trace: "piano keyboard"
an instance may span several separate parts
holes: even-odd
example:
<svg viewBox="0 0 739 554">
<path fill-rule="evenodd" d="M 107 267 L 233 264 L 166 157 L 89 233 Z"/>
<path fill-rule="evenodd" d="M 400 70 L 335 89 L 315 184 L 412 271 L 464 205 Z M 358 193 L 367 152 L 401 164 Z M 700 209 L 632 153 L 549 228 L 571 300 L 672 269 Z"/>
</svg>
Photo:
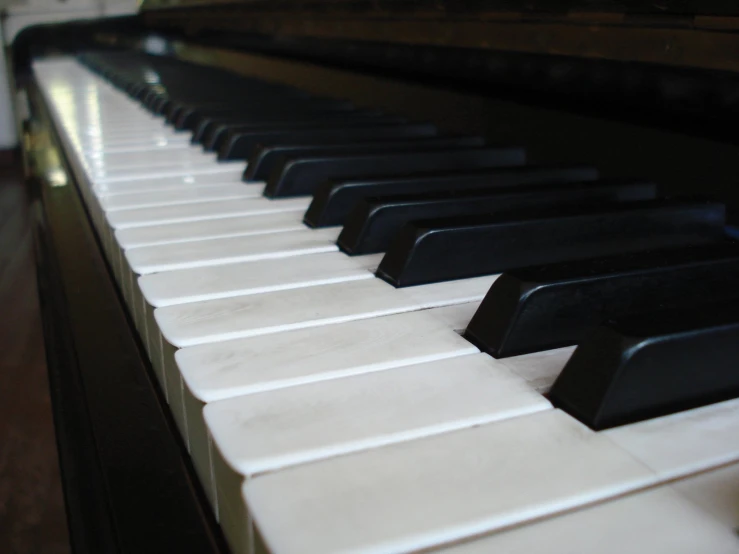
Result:
<svg viewBox="0 0 739 554">
<path fill-rule="evenodd" d="M 737 350 L 736 281 L 738 248 L 723 236 L 723 206 L 714 202 L 658 199 L 652 183 L 601 181 L 594 167 L 529 167 L 521 147 L 489 146 L 476 137 L 446 137 L 428 125 L 245 78 L 131 53 L 37 60 L 33 68 L 106 255 L 212 508 L 234 553 L 410 552 L 425 549 L 449 552 L 739 552 L 734 528 L 739 522 L 739 406 L 737 380 L 724 366 Z M 717 315 L 676 330 L 664 322 L 630 321 L 640 304 Z M 674 345 L 681 356 L 664 368 L 665 344 Z M 696 351 L 709 353 L 712 366 L 695 370 Z M 685 381 L 696 374 L 711 375 L 695 385 Z M 568 300 L 561 312 L 550 298 Z"/>
</svg>

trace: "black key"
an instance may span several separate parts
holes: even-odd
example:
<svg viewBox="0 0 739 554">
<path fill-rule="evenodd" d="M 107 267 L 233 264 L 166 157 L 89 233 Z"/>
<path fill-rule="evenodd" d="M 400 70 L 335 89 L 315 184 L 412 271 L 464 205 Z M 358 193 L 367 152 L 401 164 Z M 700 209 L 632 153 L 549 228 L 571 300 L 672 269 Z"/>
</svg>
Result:
<svg viewBox="0 0 739 554">
<path fill-rule="evenodd" d="M 304 128 L 320 128 L 339 125 L 344 121 L 374 122 L 378 124 L 404 122 L 404 118 L 388 115 L 376 110 L 314 110 L 295 107 L 289 109 L 279 104 L 277 109 L 261 109 L 250 114 L 246 113 L 233 114 L 229 116 L 204 114 L 196 117 L 192 127 L 191 144 L 202 144 L 207 151 L 216 151 L 223 147 L 233 134 L 241 130 L 247 132 L 253 130 L 260 122 L 282 123 L 288 130 L 290 124 L 300 124 Z"/>
<path fill-rule="evenodd" d="M 338 126 L 351 127 L 362 127 L 382 125 L 397 125 L 407 123 L 406 119 L 399 116 L 389 115 L 374 111 L 350 111 L 352 112 L 329 113 L 324 112 L 267 114 L 258 118 L 253 117 L 244 122 L 232 121 L 216 123 L 204 130 L 201 143 L 206 151 L 217 151 L 221 157 L 225 157 L 245 146 L 239 145 L 243 141 L 249 143 L 250 138 L 248 134 L 255 131 L 278 130 L 298 130 Z"/>
<path fill-rule="evenodd" d="M 598 180 L 599 174 L 595 168 L 584 166 L 538 167 L 524 166 L 522 167 L 496 168 L 479 171 L 423 174 L 392 178 L 387 176 L 367 179 L 331 181 L 321 184 L 314 193 L 314 197 L 305 215 L 304 222 L 311 227 L 323 227 L 343 224 L 350 212 L 360 199 L 370 197 L 387 197 L 456 190 L 488 189 L 496 187 L 507 187 L 532 184 L 569 183 Z"/>
<path fill-rule="evenodd" d="M 555 406 L 564 410 L 595 430 L 599 430 L 678 412 L 738 397 L 739 393 L 739 372 L 736 367 L 739 356 L 739 300 L 727 300 L 716 304 L 708 304 L 689 310 L 671 310 L 628 317 L 603 325 L 589 335 L 575 351 L 551 389 L 549 397 Z"/>
<path fill-rule="evenodd" d="M 739 244 L 728 241 L 711 245 L 634 253 L 616 257 L 592 259 L 519 269 L 503 274 L 493 285 L 469 324 L 464 336 L 482 350 L 496 357 L 504 357 L 577 344 L 591 330 L 603 321 L 635 313 L 667 308 L 688 307 L 692 305 L 739 294 Z"/>
<path fill-rule="evenodd" d="M 521 267 L 683 245 L 710 243 L 722 239 L 725 220 L 725 207 L 717 202 L 652 200 L 621 205 L 566 209 L 537 208 L 518 213 L 485 217 L 453 218 L 407 224 L 394 240 L 379 266 L 377 275 L 397 287 L 402 287 L 499 273 Z"/>
<path fill-rule="evenodd" d="M 174 109 L 183 109 L 187 111 L 179 113 L 179 117 L 192 113 L 199 114 L 213 114 L 220 113 L 236 115 L 242 114 L 246 115 L 258 112 L 259 108 L 276 109 L 282 108 L 287 110 L 310 109 L 327 110 L 336 109 L 343 110 L 355 108 L 350 101 L 329 98 L 312 96 L 290 88 L 278 88 L 266 86 L 243 86 L 227 95 L 215 95 L 209 94 L 201 96 L 193 95 L 174 97 L 174 106 L 167 109 L 167 117 L 169 122 L 176 122 L 178 118 L 173 117 Z"/>
<path fill-rule="evenodd" d="M 569 184 L 485 189 L 470 191 L 455 191 L 407 196 L 371 198 L 360 201 L 345 222 L 344 227 L 338 238 L 337 244 L 346 254 L 355 255 L 376 253 L 385 251 L 404 224 L 414 221 L 449 217 L 503 214 L 535 206 L 561 207 L 595 205 L 607 203 L 654 199 L 657 195 L 656 184 L 637 182 L 608 182 L 604 181 Z"/>
<path fill-rule="evenodd" d="M 287 149 L 296 145 L 307 146 L 325 146 L 333 144 L 375 142 L 383 140 L 400 140 L 414 138 L 428 138 L 438 136 L 437 128 L 430 124 L 378 124 L 363 126 L 325 126 L 300 129 L 287 129 L 246 132 L 240 135 L 236 146 L 227 153 L 227 159 L 249 159 L 249 164 L 244 176 L 244 180 L 266 180 L 275 161 L 284 152 L 275 146 Z M 223 157 L 219 152 L 219 160 Z"/>
<path fill-rule="evenodd" d="M 267 182 L 264 193 L 267 197 L 283 197 L 310 194 L 320 184 L 331 179 L 343 178 L 347 179 L 395 174 L 399 175 L 416 173 L 420 171 L 439 171 L 470 170 L 506 166 L 523 165 L 525 161 L 525 150 L 517 147 L 488 147 L 484 148 L 432 149 L 417 152 L 397 153 L 392 152 L 371 154 L 339 155 L 326 155 L 304 158 L 287 158 Z"/>
<path fill-rule="evenodd" d="M 251 178 L 252 173 L 249 168 L 253 166 L 261 167 L 259 174 L 265 178 L 260 180 L 268 180 L 272 173 L 278 171 L 280 165 L 287 159 L 305 158 L 329 155 L 336 156 L 343 156 L 357 154 L 370 154 L 376 152 L 397 153 L 401 152 L 445 148 L 482 147 L 486 144 L 484 137 L 476 136 L 457 137 L 445 136 L 436 136 L 426 137 L 422 136 L 366 142 L 337 142 L 330 144 L 314 144 L 277 146 L 260 148 L 260 157 L 253 163 L 250 159 L 242 178 L 246 182 L 253 182 L 258 179 Z M 265 163 L 270 168 L 270 172 L 266 173 Z"/>
<path fill-rule="evenodd" d="M 136 99 L 140 98 L 140 96 L 144 94 L 147 85 L 143 83 L 133 83 L 127 87 L 127 91 L 130 96 Z"/>
<path fill-rule="evenodd" d="M 309 107 L 314 105 L 319 108 L 331 107 L 336 106 L 337 109 L 351 109 L 351 102 L 333 101 L 326 99 L 319 99 L 292 89 L 278 89 L 267 87 L 251 88 L 247 91 L 243 91 L 237 96 L 204 97 L 199 99 L 170 98 L 166 104 L 161 106 L 159 110 L 165 117 L 168 123 L 175 124 L 185 111 L 190 112 L 194 110 L 196 119 L 201 114 L 211 114 L 211 118 L 218 114 L 245 115 L 259 113 L 259 109 L 280 109 L 297 110 L 299 106 Z M 251 98 L 248 104 L 243 103 L 246 96 Z"/>
<path fill-rule="evenodd" d="M 165 122 L 170 125 L 175 125 L 178 120 L 185 114 L 191 114 L 191 117 L 197 117 L 194 112 L 199 111 L 203 112 L 224 113 L 230 113 L 230 108 L 221 100 L 217 100 L 209 102 L 204 102 L 196 104 L 186 101 L 179 101 L 170 98 L 156 106 L 152 106 L 153 110 L 165 115 Z"/>
<path fill-rule="evenodd" d="M 161 86 L 154 86 L 144 95 L 142 103 L 145 107 L 151 111 L 153 111 L 153 106 L 155 106 L 157 102 L 159 102 L 168 97 L 167 93 L 165 88 Z"/>
<path fill-rule="evenodd" d="M 162 95 L 154 100 L 151 104 L 151 109 L 150 107 L 151 112 L 155 115 L 162 115 L 162 111 L 167 104 L 170 99 L 166 96 Z M 167 123 L 167 119 L 165 117 L 164 121 L 165 125 Z"/>
<path fill-rule="evenodd" d="M 203 116 L 214 117 L 256 117 L 266 113 L 274 114 L 276 116 L 294 114 L 324 114 L 329 115 L 333 113 L 347 111 L 351 112 L 353 108 L 350 103 L 346 102 L 327 99 L 308 99 L 299 101 L 282 97 L 271 97 L 267 96 L 249 100 L 249 107 L 236 107 L 232 105 L 219 108 L 207 108 L 202 109 L 197 106 L 185 108 L 177 112 L 177 117 L 173 122 L 175 129 L 182 130 L 193 130 L 198 122 L 198 118 Z"/>
</svg>

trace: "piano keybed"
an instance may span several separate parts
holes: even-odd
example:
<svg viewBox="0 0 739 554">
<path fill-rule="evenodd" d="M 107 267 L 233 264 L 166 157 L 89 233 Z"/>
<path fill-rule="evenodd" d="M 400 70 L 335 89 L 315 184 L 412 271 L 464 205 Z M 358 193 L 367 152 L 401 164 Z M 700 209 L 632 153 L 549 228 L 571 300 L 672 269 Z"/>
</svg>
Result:
<svg viewBox="0 0 739 554">
<path fill-rule="evenodd" d="M 598 232 L 582 215 L 627 210 L 631 201 L 678 225 L 640 228 L 643 220 L 622 225 L 657 241 L 646 251 L 669 247 L 695 252 L 718 245 L 721 261 L 738 253 L 714 232 L 722 224 L 720 205 L 659 203 L 650 184 L 622 183 L 609 190 L 592 167 L 529 168 L 518 148 L 480 146 L 474 138 L 449 139 L 390 116 L 279 90 L 287 105 L 260 95 L 266 113 L 276 106 L 269 132 L 302 128 L 300 155 L 278 157 L 265 182 L 243 181 L 244 159 L 227 160 L 239 134 L 223 140 L 219 152 L 203 151 L 185 130 L 174 130 L 130 96 L 157 107 L 156 85 L 188 67 L 133 55 L 110 59 L 87 56 L 97 74 L 73 58 L 36 61 L 33 70 L 53 117 L 108 260 L 211 505 L 233 552 L 406 552 L 427 549 L 454 552 L 737 552 L 735 499 L 739 493 L 738 401 L 727 376 L 726 393 L 680 410 L 655 407 L 657 418 L 626 413 L 627 424 L 595 431 L 561 408 L 570 390 L 555 382 L 575 351 L 575 342 L 534 348 L 495 358 L 486 335 L 489 319 L 464 333 L 473 318 L 501 312 L 493 302 L 506 282 L 479 264 L 433 267 L 438 259 L 423 246 L 441 236 L 450 256 L 464 243 L 450 232 L 475 224 L 524 242 L 530 229 L 549 229 L 560 239 L 568 216 L 577 223 L 571 239 Z M 347 168 L 371 167 L 374 162 L 387 167 L 359 170 L 351 183 L 398 178 L 400 187 L 426 167 L 469 183 L 455 199 L 474 198 L 455 214 L 433 205 L 419 224 L 411 231 L 424 238 L 406 248 L 405 266 L 422 269 L 417 286 L 393 286 L 412 274 L 389 266 L 402 241 L 360 244 L 372 253 L 350 256 L 336 244 L 349 225 L 304 225 L 314 201 L 309 194 L 279 196 L 280 187 L 301 191 L 307 181 L 341 182 Z M 493 196 L 496 181 L 510 195 L 514 214 L 530 212 L 511 186 L 545 185 L 569 190 L 542 202 L 546 187 L 531 188 L 532 201 L 556 206 L 551 227 L 511 226 L 499 229 L 497 220 L 475 218 L 496 208 L 473 206 Z M 417 200 L 411 193 L 353 209 L 377 227 L 393 224 L 393 237 L 412 226 L 397 199 Z M 407 126 L 410 136 L 366 140 L 363 129 L 344 143 L 336 138 L 357 122 L 357 129 Z M 603 235 L 597 246 L 616 256 L 631 252 Z M 260 111 L 246 109 L 237 119 L 242 131 L 251 129 Z M 713 298 L 735 306 L 728 278 Z M 214 122 L 234 116 L 212 97 Z M 321 157 L 354 159 L 344 167 L 321 165 Z M 487 181 L 485 194 L 476 195 L 477 170 Z M 395 175 L 382 156 L 407 165 Z M 490 252 L 478 249 L 463 256 L 484 258 Z M 729 337 L 736 337 L 736 319 L 729 318 Z M 648 273 L 650 265 L 639 257 L 637 270 Z M 665 296 L 667 307 L 683 306 L 671 296 Z M 310 130 L 328 137 L 311 143 Z M 581 195 L 600 187 L 592 198 Z"/>
</svg>

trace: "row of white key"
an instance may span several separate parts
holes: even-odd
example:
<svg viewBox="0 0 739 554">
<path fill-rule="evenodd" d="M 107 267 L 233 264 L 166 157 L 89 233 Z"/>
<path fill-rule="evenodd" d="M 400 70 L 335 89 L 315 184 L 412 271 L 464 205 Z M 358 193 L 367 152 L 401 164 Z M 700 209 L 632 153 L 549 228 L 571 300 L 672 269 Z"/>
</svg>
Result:
<svg viewBox="0 0 739 554">
<path fill-rule="evenodd" d="M 219 267 L 216 271 L 206 275 L 201 275 L 200 283 L 207 282 L 211 288 L 200 289 L 199 295 L 210 295 L 212 299 L 227 295 L 265 292 L 267 288 L 271 290 L 302 287 L 344 280 L 365 279 L 375 280 L 365 264 L 376 265 L 378 260 L 374 256 L 364 257 L 360 262 L 335 253 L 333 259 L 315 259 L 316 263 L 320 263 L 320 270 L 312 275 L 304 270 L 308 266 L 302 258 L 294 260 L 290 265 L 282 265 L 282 276 L 278 265 L 262 262 L 258 267 L 253 265 Z M 380 287 L 380 292 L 388 296 L 386 313 L 399 312 L 434 305 L 480 298 L 488 288 L 491 281 L 486 279 L 472 280 L 468 285 L 477 287 L 472 294 L 463 288 L 461 298 L 458 291 L 453 291 L 452 298 L 443 295 L 439 297 L 439 287 L 424 288 L 427 297 L 421 300 L 424 304 L 415 299 L 411 302 L 402 301 L 402 296 L 395 295 L 398 300 L 393 297 L 394 289 L 378 281 L 372 285 Z M 442 330 L 446 330 L 446 341 L 434 340 L 424 347 L 426 351 L 420 358 L 418 352 L 412 349 L 404 356 L 398 356 L 399 360 L 389 359 L 383 363 L 399 365 L 411 360 L 432 359 L 455 354 L 460 351 L 459 344 L 463 345 L 462 351 L 470 352 L 475 350 L 447 327 L 440 328 L 431 314 L 422 314 L 421 321 L 427 320 L 434 323 L 433 327 L 436 335 L 440 335 Z M 181 385 L 171 379 L 180 377 L 174 371 L 166 372 L 163 367 L 171 364 L 160 363 L 162 373 L 160 377 L 168 393 L 168 397 L 175 414 L 183 414 L 188 403 L 187 393 L 180 393 Z M 214 263 L 223 263 L 226 248 L 231 244 L 235 247 L 244 246 L 248 248 L 260 247 L 265 254 L 251 252 L 258 257 L 270 256 L 269 252 L 278 253 L 275 242 L 279 243 L 283 241 L 283 236 L 276 236 L 262 240 L 255 245 L 239 239 L 230 242 L 222 241 L 218 243 L 220 255 L 213 258 Z M 180 284 L 190 283 L 187 275 L 167 273 L 162 273 L 147 276 L 161 281 L 161 290 L 168 291 Z M 201 427 L 200 422 L 188 418 L 181 426 L 187 434 L 191 445 L 204 442 L 195 438 L 193 429 Z M 327 250 L 334 252 L 336 248 L 334 244 L 334 231 L 329 231 L 330 240 L 322 240 L 320 245 L 314 247 L 313 253 Z M 207 214 L 202 211 L 198 213 L 198 206 L 190 212 L 195 218 L 209 217 L 218 214 L 211 204 L 207 209 Z M 319 231 L 312 232 L 302 227 L 302 236 L 311 241 L 315 241 L 325 232 Z M 305 304 L 308 310 L 315 300 L 312 295 L 303 294 L 298 294 L 298 303 Z M 156 349 L 162 338 L 153 337 L 150 342 L 154 360 L 161 357 Z M 141 255 L 149 250 L 141 248 L 129 250 L 126 254 L 128 263 L 137 254 Z M 295 248 L 300 246 L 300 242 L 286 237 L 292 255 L 296 254 Z M 359 298 L 368 298 L 367 294 L 356 295 L 357 292 L 372 292 L 348 288 L 346 293 Z M 173 209 L 168 209 L 155 215 L 159 223 L 162 217 L 171 217 Z M 199 241 L 194 245 L 200 248 L 202 252 L 208 252 L 210 244 L 205 241 Z M 170 296 L 169 303 L 188 301 L 187 296 L 174 297 Z M 231 280 L 224 280 L 221 269 L 235 269 L 230 272 Z M 159 256 L 172 252 L 172 247 L 168 245 L 161 249 Z M 388 320 L 388 332 L 405 320 L 399 319 L 394 327 L 390 323 L 395 320 Z M 197 262 L 191 258 L 184 261 L 183 266 L 193 266 Z M 353 314 L 343 314 L 343 318 L 362 317 L 361 313 Z M 286 301 L 292 303 L 295 299 L 295 295 L 291 292 Z M 464 321 L 468 320 L 472 312 L 466 309 Z M 372 311 L 362 316 L 367 317 L 383 312 Z M 250 289 L 244 290 L 245 281 L 252 284 Z M 129 290 L 129 298 L 133 298 L 137 291 Z M 218 293 L 212 290 L 213 284 L 217 285 Z M 442 285 L 441 292 L 451 287 Z M 110 214 L 106 214 L 106 220 L 110 223 Z M 166 228 L 166 225 L 157 225 L 159 229 Z M 334 295 L 334 291 L 327 291 L 327 294 Z M 316 367 L 313 371 L 320 371 L 321 367 Z M 142 226 L 144 232 L 150 227 Z M 338 304 L 329 302 L 330 307 Z M 170 350 L 165 347 L 166 353 L 170 354 Z M 229 291 L 230 282 L 234 288 Z M 324 378 L 317 374 L 316 379 Z M 224 205 L 223 210 L 231 207 Z M 268 310 L 275 311 L 267 305 Z M 212 224 L 211 220 L 203 220 Z M 301 214 L 305 204 L 300 209 Z M 295 222 L 300 221 L 296 216 Z M 197 453 L 193 458 L 198 459 Z M 180 210 L 178 206 L 173 210 Z M 346 269 L 342 270 L 342 263 Z M 275 284 L 275 277 L 279 278 Z M 140 304 L 134 301 L 135 306 Z M 366 309 L 361 307 L 360 312 Z M 453 288 L 459 288 L 457 284 Z M 352 330 L 348 327 L 347 332 Z"/>
<path fill-rule="evenodd" d="M 251 539 L 237 485 L 243 477 L 266 473 L 246 482 L 244 493 L 265 540 L 274 551 L 397 551 L 437 545 L 557 513 L 736 460 L 738 455 L 728 437 L 737 430 L 736 403 L 725 404 L 603 433 L 594 433 L 552 407 L 532 388 L 545 389 L 570 350 L 497 361 L 480 354 L 453 331 L 468 320 L 474 305 L 420 311 L 424 299 L 392 294 L 364 268 L 356 272 L 339 262 L 339 252 L 328 252 L 297 256 L 299 273 L 275 259 L 262 275 L 252 275 L 252 285 L 239 283 L 239 275 L 249 275 L 250 262 L 196 269 L 185 255 L 184 269 L 146 275 L 139 280 L 146 298 L 156 298 L 168 307 L 155 310 L 157 321 L 176 345 L 198 344 L 175 353 L 186 386 L 180 385 L 182 408 L 202 409 L 202 400 L 213 401 L 205 409 L 208 426 L 219 447 L 209 465 L 219 489 L 216 501 L 223 526 L 232 543 L 249 549 Z M 625 502 L 631 506 L 670 504 L 672 492 L 642 493 L 503 534 L 462 548 L 495 548 L 497 538 L 526 535 L 526 529 L 576 520 Z M 320 255 L 354 278 L 331 283 L 332 271 L 311 270 Z M 710 539 L 734 549 L 736 544 L 724 540 L 726 526 L 709 526 L 700 544 Z M 153 227 L 165 234 L 167 225 L 147 219 L 140 231 Z M 172 266 L 166 237 L 161 240 L 163 259 Z M 186 434 L 200 423 L 196 414 L 185 421 Z M 685 451 L 676 453 L 660 438 L 679 442 Z M 207 443 L 207 431 L 202 424 L 193 438 Z M 209 228 L 212 214 L 212 209 L 198 222 Z M 263 322 L 274 312 L 276 325 Z M 324 309 L 313 321 L 305 315 Z M 690 507 L 679 515 L 703 512 Z M 303 466 L 299 464 L 323 458 L 327 460 Z M 352 321 L 337 324 L 343 314 Z M 201 242 L 196 234 L 185 242 Z"/>
</svg>

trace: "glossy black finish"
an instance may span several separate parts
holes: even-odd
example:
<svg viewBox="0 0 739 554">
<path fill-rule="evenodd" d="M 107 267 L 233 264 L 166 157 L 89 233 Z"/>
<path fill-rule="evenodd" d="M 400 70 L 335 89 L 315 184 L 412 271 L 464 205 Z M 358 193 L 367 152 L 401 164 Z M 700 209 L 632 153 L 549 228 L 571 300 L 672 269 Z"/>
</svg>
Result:
<svg viewBox="0 0 739 554">
<path fill-rule="evenodd" d="M 222 156 L 229 156 L 237 148 L 243 148 L 238 144 L 242 141 L 249 141 L 248 133 L 256 131 L 313 129 L 325 126 L 362 127 L 378 125 L 402 124 L 407 122 L 405 118 L 398 116 L 383 114 L 373 110 L 332 113 L 286 113 L 275 115 L 269 114 L 266 118 L 258 119 L 252 118 L 240 121 L 235 119 L 214 122 L 203 131 L 201 142 L 205 151 L 216 151 Z"/>
<path fill-rule="evenodd" d="M 608 258 L 601 258 L 526 268 L 505 273 L 495 282 L 467 327 L 465 337 L 482 350 L 497 358 L 577 344 L 590 331 L 602 322 L 631 314 L 669 308 L 683 308 L 724 298 L 739 298 L 739 243 L 727 241 L 712 245 L 635 253 Z"/>
<path fill-rule="evenodd" d="M 215 121 L 234 121 L 289 120 L 290 117 L 309 116 L 319 117 L 323 115 L 329 116 L 334 115 L 335 111 L 329 108 L 320 108 L 304 103 L 297 103 L 283 95 L 252 103 L 249 108 L 235 109 L 229 106 L 204 107 L 200 105 L 190 106 L 176 106 L 168 117 L 175 129 L 195 131 L 202 125 Z"/>
<path fill-rule="evenodd" d="M 264 194 L 269 197 L 282 197 L 303 195 L 312 193 L 316 187 L 330 179 L 368 177 L 392 174 L 402 175 L 415 173 L 421 171 L 437 171 L 470 170 L 506 166 L 522 165 L 525 161 L 525 153 L 523 149 L 515 147 L 488 147 L 484 148 L 441 148 L 405 153 L 386 152 L 373 154 L 337 155 L 326 154 L 321 156 L 287 159 L 267 182 Z"/>
<path fill-rule="evenodd" d="M 596 180 L 599 176 L 597 169 L 587 166 L 554 166 L 550 167 L 520 166 L 521 167 L 499 168 L 477 171 L 457 171 L 449 173 L 421 173 L 409 176 L 397 177 L 383 177 L 353 180 L 331 180 L 319 186 L 314 193 L 313 199 L 304 217 L 304 222 L 311 227 L 323 227 L 343 224 L 347 216 L 360 199 L 371 197 L 387 197 L 449 191 L 460 191 L 535 184 L 573 183 Z"/>
<path fill-rule="evenodd" d="M 350 103 L 320 99 L 298 99 L 291 95 L 270 93 L 270 94 L 251 99 L 246 106 L 235 106 L 231 103 L 217 102 L 219 103 L 185 104 L 173 103 L 166 120 L 177 129 L 186 129 L 193 130 L 204 121 L 216 119 L 232 119 L 236 120 L 257 117 L 263 117 L 268 114 L 277 117 L 283 114 L 315 114 L 340 112 L 353 109 Z M 151 106 L 153 112 L 159 111 L 155 106 Z M 160 109 L 166 109 L 163 105 Z"/>
<path fill-rule="evenodd" d="M 341 117 L 345 112 L 341 109 L 345 106 L 341 103 L 332 109 L 330 103 L 317 101 L 298 104 L 293 100 L 277 97 L 257 102 L 249 109 L 242 109 L 237 111 L 230 107 L 219 109 L 211 109 L 201 110 L 196 107 L 182 110 L 178 114 L 173 124 L 176 130 L 195 130 L 203 119 L 214 118 L 238 119 L 247 117 L 249 121 L 255 120 L 289 120 L 293 117 L 312 117 L 317 120 L 321 118 Z M 350 109 L 346 114 L 352 114 Z"/>
<path fill-rule="evenodd" d="M 711 202 L 646 201 L 620 205 L 581 209 L 532 209 L 522 213 L 483 217 L 453 218 L 407 224 L 398 235 L 381 262 L 376 275 L 399 287 L 499 273 L 521 267 L 681 245 L 715 242 L 723 235 L 725 209 L 722 204 Z"/>
<path fill-rule="evenodd" d="M 413 138 L 425 138 L 437 136 L 439 131 L 431 124 L 394 124 L 361 126 L 333 126 L 326 124 L 306 129 L 289 129 L 260 132 L 256 131 L 246 132 L 239 136 L 226 156 L 233 156 L 233 159 L 248 159 L 249 165 L 244 175 L 244 180 L 265 180 L 281 154 L 275 153 L 275 147 L 289 148 L 296 145 L 315 146 L 350 143 L 370 143 L 384 140 L 395 141 Z"/>
<path fill-rule="evenodd" d="M 607 323 L 590 334 L 576 350 L 554 384 L 549 397 L 555 406 L 564 410 L 595 430 L 599 430 L 694 408 L 739 396 L 739 372 L 736 367 L 739 356 L 739 301 L 708 304 L 690 310 L 676 310 L 632 316 Z"/>
<path fill-rule="evenodd" d="M 532 207 L 554 207 L 598 205 L 606 203 L 656 199 L 657 189 L 656 184 L 637 182 L 629 183 L 604 181 L 566 184 L 523 186 L 503 189 L 499 188 L 431 193 L 409 196 L 370 198 L 360 201 L 346 220 L 337 242 L 341 250 L 351 255 L 378 253 L 387 250 L 391 241 L 404 224 L 414 221 L 450 217 L 504 214 Z"/>
<path fill-rule="evenodd" d="M 250 160 L 243 175 L 243 180 L 247 182 L 268 180 L 280 170 L 280 166 L 290 159 L 313 158 L 320 156 L 342 156 L 372 154 L 376 152 L 383 153 L 418 152 L 428 149 L 471 147 L 481 147 L 485 145 L 484 137 L 475 136 L 461 137 L 437 136 L 425 137 L 421 136 L 402 139 L 379 140 L 367 142 L 335 142 L 331 144 L 299 144 L 281 145 L 258 148 L 257 154 Z"/>
<path fill-rule="evenodd" d="M 161 93 L 151 91 L 151 100 L 141 98 L 155 114 L 163 115 L 167 123 L 174 124 L 185 109 L 189 112 L 196 111 L 196 121 L 210 111 L 223 112 L 233 114 L 242 113 L 246 114 L 255 112 L 255 107 L 272 107 L 276 101 L 304 106 L 308 106 L 315 101 L 320 101 L 320 107 L 330 107 L 334 104 L 324 98 L 316 98 L 301 90 L 284 87 L 254 79 L 242 78 L 237 80 L 232 77 L 231 81 L 226 84 L 221 83 L 212 85 L 203 91 L 191 91 L 183 97 L 182 83 L 175 84 L 178 90 Z M 182 69 L 196 78 L 203 68 L 189 66 Z M 334 102 L 351 108 L 351 103 Z M 146 90 L 139 92 L 138 96 L 147 94 Z M 229 87 L 237 90 L 228 91 Z M 178 94 L 172 96 L 173 91 Z M 189 90 L 186 86 L 185 93 Z"/>
</svg>

